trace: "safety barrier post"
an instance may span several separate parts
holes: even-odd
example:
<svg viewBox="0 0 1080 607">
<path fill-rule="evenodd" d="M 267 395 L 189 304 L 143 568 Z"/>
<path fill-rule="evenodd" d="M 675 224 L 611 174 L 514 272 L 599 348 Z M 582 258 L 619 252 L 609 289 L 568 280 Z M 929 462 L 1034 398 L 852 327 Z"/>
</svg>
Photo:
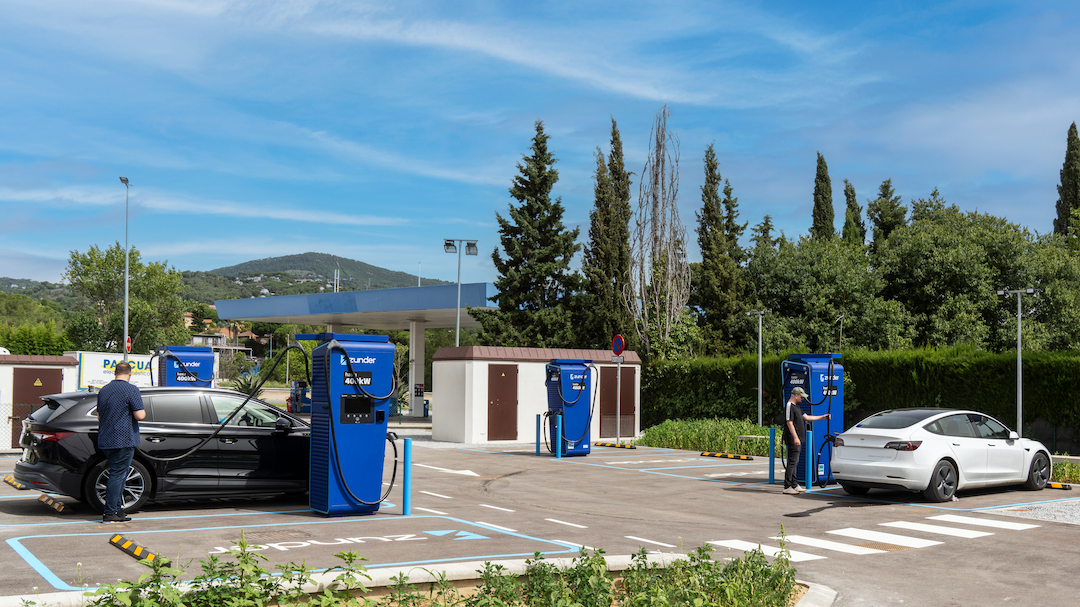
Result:
<svg viewBox="0 0 1080 607">
<path fill-rule="evenodd" d="M 769 444 L 768 448 L 769 464 L 769 484 L 775 484 L 775 427 L 769 427 Z"/>
<path fill-rule="evenodd" d="M 803 447 L 806 451 L 806 483 L 805 487 L 809 490 L 813 483 L 814 462 L 813 439 L 813 430 L 806 430 L 806 440 L 803 445 Z"/>
<path fill-rule="evenodd" d="M 403 515 L 407 516 L 411 515 L 411 480 L 412 458 L 412 438 L 404 438 L 404 472 L 403 495 Z"/>
<path fill-rule="evenodd" d="M 556 420 L 556 430 L 557 428 L 556 436 L 552 440 L 556 446 L 555 452 L 557 460 L 562 457 L 562 451 L 561 446 L 563 433 L 562 428 L 563 418 L 562 414 L 558 414 Z"/>
<path fill-rule="evenodd" d="M 541 414 L 536 414 L 536 455 L 539 456 L 540 454 L 541 428 Z"/>
</svg>

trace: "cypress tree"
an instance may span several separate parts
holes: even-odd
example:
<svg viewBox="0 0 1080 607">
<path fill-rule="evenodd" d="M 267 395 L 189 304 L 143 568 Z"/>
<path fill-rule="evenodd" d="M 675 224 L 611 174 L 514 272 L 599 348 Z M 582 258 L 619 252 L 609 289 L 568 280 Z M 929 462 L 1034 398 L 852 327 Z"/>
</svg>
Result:
<svg viewBox="0 0 1080 607">
<path fill-rule="evenodd" d="M 1063 166 L 1060 172 L 1060 182 L 1057 187 L 1059 196 L 1056 206 L 1057 217 L 1054 221 L 1054 232 L 1063 235 L 1068 235 L 1072 214 L 1075 209 L 1080 209 L 1080 139 L 1075 121 L 1068 130 L 1067 139 L 1067 147 Z"/>
<path fill-rule="evenodd" d="M 877 199 L 868 202 L 867 209 L 867 215 L 873 226 L 873 241 L 871 245 L 871 252 L 876 253 L 892 232 L 906 224 L 906 215 L 907 209 L 903 206 L 900 195 L 896 195 L 891 183 L 891 179 L 886 179 L 879 187 L 879 194 Z"/>
<path fill-rule="evenodd" d="M 858 204 L 854 187 L 846 178 L 844 181 L 845 187 L 844 191 L 846 202 L 845 223 L 843 228 L 842 237 L 845 242 L 853 243 L 861 245 L 865 244 L 865 237 L 866 229 L 865 224 L 862 218 L 862 207 Z"/>
<path fill-rule="evenodd" d="M 828 239 L 835 236 L 834 219 L 834 213 L 831 184 L 828 173 L 828 168 L 824 157 L 817 152 L 817 168 L 813 198 L 814 202 L 810 234 L 813 239 Z"/>
<path fill-rule="evenodd" d="M 496 247 L 491 257 L 499 276 L 494 283 L 498 293 L 495 298 L 500 309 L 493 311 L 469 310 L 484 328 L 482 338 L 487 344 L 535 347 L 567 347 L 576 343 L 571 314 L 573 297 L 581 278 L 569 269 L 570 260 L 580 247 L 576 240 L 580 230 L 567 230 L 561 221 L 564 211 L 560 198 L 550 198 L 559 173 L 552 167 L 557 160 L 547 147 L 549 137 L 544 133 L 542 121 L 536 121 L 531 156 L 524 156 L 509 192 L 518 204 L 510 203 L 507 219 L 496 213 L 504 259 Z"/>
</svg>

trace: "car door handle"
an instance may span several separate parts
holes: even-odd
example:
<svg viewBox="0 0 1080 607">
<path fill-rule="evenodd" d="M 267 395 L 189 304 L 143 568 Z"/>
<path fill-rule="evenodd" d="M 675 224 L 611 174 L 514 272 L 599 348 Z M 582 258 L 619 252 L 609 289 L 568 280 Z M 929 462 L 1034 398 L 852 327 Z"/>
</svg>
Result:
<svg viewBox="0 0 1080 607">
<path fill-rule="evenodd" d="M 155 437 L 150 437 L 149 436 L 148 441 L 152 443 L 158 443 L 162 442 L 167 439 L 163 438 L 165 437 L 161 437 L 153 436 Z"/>
<path fill-rule="evenodd" d="M 233 444 L 237 442 L 237 439 L 226 438 L 218 439 L 225 444 Z"/>
</svg>

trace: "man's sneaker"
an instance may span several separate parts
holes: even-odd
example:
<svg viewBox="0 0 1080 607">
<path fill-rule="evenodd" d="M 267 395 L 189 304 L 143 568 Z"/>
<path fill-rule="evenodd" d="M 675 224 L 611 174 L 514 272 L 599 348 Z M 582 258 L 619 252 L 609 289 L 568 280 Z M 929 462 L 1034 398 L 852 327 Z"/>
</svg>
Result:
<svg viewBox="0 0 1080 607">
<path fill-rule="evenodd" d="M 784 489 L 783 493 L 789 495 L 795 495 L 799 494 L 798 488 L 790 487 Z"/>
<path fill-rule="evenodd" d="M 125 522 L 133 520 L 124 513 L 117 513 L 115 514 L 107 514 L 103 516 L 102 523 L 120 523 Z"/>
<path fill-rule="evenodd" d="M 795 488 L 798 493 L 803 493 L 807 491 L 807 490 L 805 487 L 801 486 L 796 486 L 796 488 Z"/>
</svg>

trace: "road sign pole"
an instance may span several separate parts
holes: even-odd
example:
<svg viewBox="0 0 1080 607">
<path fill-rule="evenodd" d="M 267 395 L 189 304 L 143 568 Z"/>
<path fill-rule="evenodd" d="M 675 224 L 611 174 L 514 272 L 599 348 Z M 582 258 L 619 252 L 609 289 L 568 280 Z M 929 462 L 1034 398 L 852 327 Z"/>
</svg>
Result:
<svg viewBox="0 0 1080 607">
<path fill-rule="evenodd" d="M 621 366 L 622 364 L 620 355 L 620 360 L 617 364 L 617 368 L 616 413 L 617 411 L 616 420 L 616 444 L 621 443 L 620 431 L 621 433 Z"/>
</svg>

